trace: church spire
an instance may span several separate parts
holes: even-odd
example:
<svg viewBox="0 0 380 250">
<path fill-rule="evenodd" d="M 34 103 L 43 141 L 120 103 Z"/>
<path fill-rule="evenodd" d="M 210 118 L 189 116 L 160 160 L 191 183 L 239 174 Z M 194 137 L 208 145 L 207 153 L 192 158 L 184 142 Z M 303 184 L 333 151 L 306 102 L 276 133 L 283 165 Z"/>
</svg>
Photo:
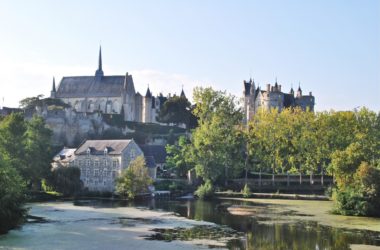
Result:
<svg viewBox="0 0 380 250">
<path fill-rule="evenodd" d="M 54 98 L 56 97 L 56 90 L 55 81 L 55 77 L 53 77 L 53 81 L 51 93 L 51 96 L 49 97 Z"/>
<path fill-rule="evenodd" d="M 52 88 L 52 92 L 56 92 L 55 78 L 54 76 L 53 79 L 53 83 Z"/>
<path fill-rule="evenodd" d="M 98 78 L 100 78 L 104 76 L 104 74 L 102 68 L 102 58 L 101 47 L 100 45 L 99 54 L 98 65 L 98 69 L 96 71 L 95 76 Z"/>
</svg>

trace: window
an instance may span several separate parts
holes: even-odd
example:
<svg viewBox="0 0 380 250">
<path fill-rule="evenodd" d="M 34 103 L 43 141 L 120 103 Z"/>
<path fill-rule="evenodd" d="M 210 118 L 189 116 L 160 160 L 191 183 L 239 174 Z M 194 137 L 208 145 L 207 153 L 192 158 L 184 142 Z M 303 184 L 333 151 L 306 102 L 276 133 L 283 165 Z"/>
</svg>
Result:
<svg viewBox="0 0 380 250">
<path fill-rule="evenodd" d="M 89 147 L 86 151 L 87 156 L 90 156 L 91 150 Z"/>
<path fill-rule="evenodd" d="M 91 161 L 89 160 L 91 159 L 87 159 L 86 162 L 86 166 L 90 166 Z"/>
<path fill-rule="evenodd" d="M 133 149 L 131 149 L 130 154 L 130 158 L 133 159 L 135 158 L 136 154 L 135 150 Z"/>
<path fill-rule="evenodd" d="M 104 159 L 103 164 L 106 168 L 107 165 L 107 159 Z"/>
<path fill-rule="evenodd" d="M 107 155 L 108 154 L 108 150 L 107 146 L 104 150 L 104 155 Z"/>
<path fill-rule="evenodd" d="M 99 171 L 100 170 L 96 169 L 94 171 L 94 177 L 98 177 L 99 175 Z"/>
<path fill-rule="evenodd" d="M 96 160 L 94 162 L 94 167 L 98 167 L 99 166 L 99 162 L 100 161 Z"/>
<path fill-rule="evenodd" d="M 118 161 L 117 160 L 113 160 L 113 168 L 116 168 L 117 166 Z"/>
</svg>

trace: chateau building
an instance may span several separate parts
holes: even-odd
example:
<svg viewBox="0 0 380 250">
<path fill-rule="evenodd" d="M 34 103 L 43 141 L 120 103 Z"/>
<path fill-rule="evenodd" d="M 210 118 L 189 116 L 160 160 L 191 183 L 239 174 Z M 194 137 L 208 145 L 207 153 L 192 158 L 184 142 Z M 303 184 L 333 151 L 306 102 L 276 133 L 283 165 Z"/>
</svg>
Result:
<svg viewBox="0 0 380 250">
<path fill-rule="evenodd" d="M 293 88 L 287 93 L 282 92 L 281 86 L 276 81 L 274 85 L 267 84 L 265 90 L 261 90 L 259 86 L 256 89 L 255 82 L 251 79 L 248 81 L 243 81 L 244 87 L 243 95 L 244 101 L 244 121 L 245 123 L 251 119 L 259 109 L 269 110 L 275 108 L 276 108 L 280 113 L 282 109 L 292 107 L 299 107 L 303 110 L 307 110 L 314 111 L 315 98 L 312 94 L 312 92 L 309 92 L 309 95 L 303 95 L 300 85 L 296 93 L 294 92 Z"/>
<path fill-rule="evenodd" d="M 161 106 L 167 99 L 161 95 L 157 97 L 153 96 L 148 86 L 145 96 L 142 96 L 138 91 L 136 93 L 132 76 L 127 73 L 123 75 L 106 76 L 103 71 L 102 66 L 102 55 L 100 47 L 99 53 L 98 68 L 93 76 L 77 76 L 63 77 L 57 89 L 54 77 L 51 93 L 51 98 L 56 98 L 61 100 L 65 103 L 70 105 L 76 112 L 85 113 L 101 112 L 105 114 L 123 114 L 126 121 L 133 121 L 147 123 L 157 123 L 156 117 Z"/>
</svg>

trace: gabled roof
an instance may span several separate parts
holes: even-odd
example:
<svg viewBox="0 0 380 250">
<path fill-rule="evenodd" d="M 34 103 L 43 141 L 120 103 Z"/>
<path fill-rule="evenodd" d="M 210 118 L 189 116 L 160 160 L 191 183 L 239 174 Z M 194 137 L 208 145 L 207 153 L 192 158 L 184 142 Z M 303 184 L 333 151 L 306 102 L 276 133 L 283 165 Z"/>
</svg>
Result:
<svg viewBox="0 0 380 250">
<path fill-rule="evenodd" d="M 118 76 L 104 76 L 100 78 L 96 78 L 95 76 L 76 76 L 72 77 L 63 77 L 59 86 L 57 90 L 56 97 L 59 98 L 66 98 L 89 97 L 101 97 L 105 96 L 110 97 L 117 97 L 121 96 L 122 91 L 126 80 L 127 80 L 127 85 L 133 84 L 132 77 Z"/>
<path fill-rule="evenodd" d="M 160 164 L 166 162 L 166 151 L 165 146 L 161 145 L 139 145 L 145 156 L 153 156 L 156 163 Z"/>
<path fill-rule="evenodd" d="M 75 155 L 83 155 L 87 154 L 87 149 L 90 149 L 90 153 L 93 155 L 100 155 L 104 154 L 104 150 L 107 148 L 109 156 L 110 155 L 120 155 L 122 152 L 133 140 L 88 140 L 78 147 L 79 148 L 75 151 Z"/>
</svg>

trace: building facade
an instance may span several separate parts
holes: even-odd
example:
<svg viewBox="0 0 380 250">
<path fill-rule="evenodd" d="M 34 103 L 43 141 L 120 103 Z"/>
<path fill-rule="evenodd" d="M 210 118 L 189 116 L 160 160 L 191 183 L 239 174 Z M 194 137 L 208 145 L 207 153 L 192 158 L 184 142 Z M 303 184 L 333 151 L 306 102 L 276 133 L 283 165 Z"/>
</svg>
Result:
<svg viewBox="0 0 380 250">
<path fill-rule="evenodd" d="M 130 162 L 137 158 L 139 156 L 143 156 L 143 153 L 139 146 L 133 140 L 87 140 L 75 150 L 75 161 L 70 165 L 78 167 L 80 170 L 80 177 L 83 184 L 89 191 L 110 192 L 114 192 L 116 183 L 116 179 L 120 176 L 121 172 L 129 166 Z"/>
<path fill-rule="evenodd" d="M 98 68 L 93 76 L 79 76 L 63 77 L 57 88 L 54 77 L 50 97 L 59 99 L 73 108 L 76 112 L 87 113 L 100 112 L 104 114 L 123 114 L 125 121 L 133 121 L 147 123 L 158 123 L 156 119 L 158 113 L 166 98 L 162 96 L 157 97 L 153 96 L 148 86 L 145 96 L 135 91 L 133 79 L 131 74 L 108 76 L 104 75 L 102 67 L 102 56 L 100 47 L 99 54 Z"/>
<path fill-rule="evenodd" d="M 282 92 L 282 87 L 277 83 L 277 79 L 273 87 L 271 84 L 267 84 L 265 89 L 263 90 L 259 87 L 255 87 L 255 82 L 251 79 L 243 82 L 244 86 L 243 96 L 244 102 L 244 122 L 249 121 L 260 109 L 267 111 L 271 109 L 277 109 L 280 113 L 283 108 L 290 108 L 299 107 L 305 111 L 307 110 L 314 111 L 315 98 L 310 91 L 308 95 L 303 95 L 300 85 L 296 93 L 294 92 L 293 88 L 287 93 Z"/>
</svg>

